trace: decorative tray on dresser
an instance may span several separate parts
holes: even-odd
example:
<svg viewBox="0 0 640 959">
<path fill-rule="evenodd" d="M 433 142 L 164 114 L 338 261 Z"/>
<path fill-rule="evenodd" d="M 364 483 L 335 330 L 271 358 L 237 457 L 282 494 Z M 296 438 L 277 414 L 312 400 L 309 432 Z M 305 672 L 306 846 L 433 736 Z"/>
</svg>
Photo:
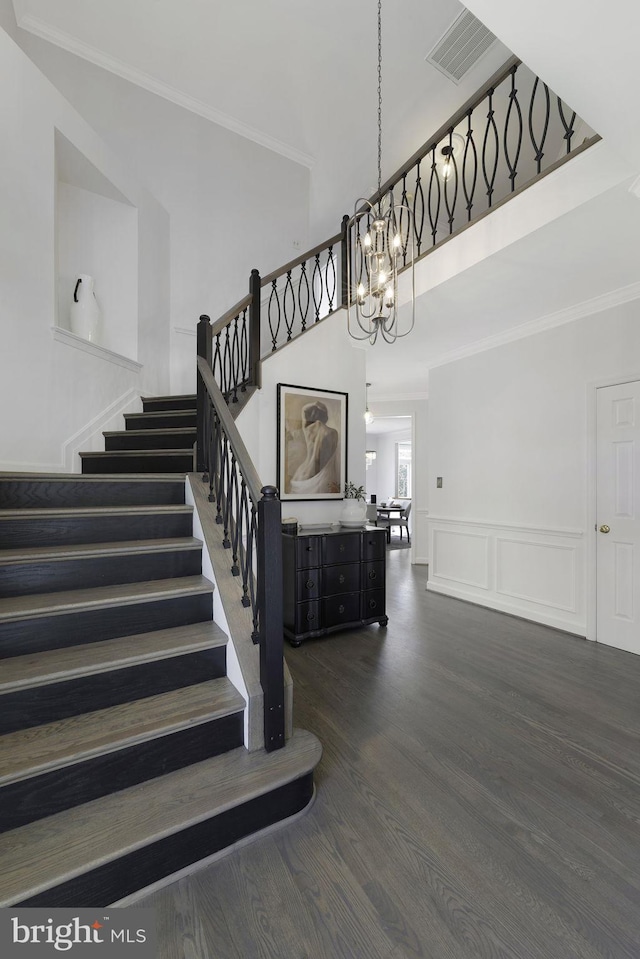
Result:
<svg viewBox="0 0 640 959">
<path fill-rule="evenodd" d="M 284 605 L 284 634 L 292 646 L 299 646 L 303 640 L 343 629 L 376 623 L 385 626 L 388 621 L 385 611 L 385 581 L 386 529 L 359 525 L 355 528 L 338 527 L 300 528 L 296 534 L 283 533 Z"/>
</svg>

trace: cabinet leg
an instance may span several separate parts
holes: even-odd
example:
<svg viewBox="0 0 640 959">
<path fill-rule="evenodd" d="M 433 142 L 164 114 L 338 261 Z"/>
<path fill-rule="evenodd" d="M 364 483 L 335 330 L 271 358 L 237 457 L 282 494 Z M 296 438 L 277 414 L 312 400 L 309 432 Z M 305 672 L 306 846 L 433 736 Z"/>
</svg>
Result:
<svg viewBox="0 0 640 959">
<path fill-rule="evenodd" d="M 387 616 L 383 616 L 379 621 L 379 626 L 383 627 L 387 626 L 388 622 L 389 621 Z"/>
</svg>

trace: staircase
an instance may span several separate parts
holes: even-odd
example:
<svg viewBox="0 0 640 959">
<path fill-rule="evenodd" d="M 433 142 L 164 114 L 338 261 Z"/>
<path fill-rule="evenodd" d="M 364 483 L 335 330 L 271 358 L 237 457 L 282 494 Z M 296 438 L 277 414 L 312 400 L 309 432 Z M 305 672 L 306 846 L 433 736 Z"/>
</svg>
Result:
<svg viewBox="0 0 640 959">
<path fill-rule="evenodd" d="M 0 906 L 109 906 L 299 811 L 310 802 L 320 746 L 312 735 L 298 730 L 282 751 L 248 753 L 243 744 L 244 700 L 226 676 L 226 636 L 212 620 L 213 585 L 201 575 L 201 543 L 192 537 L 192 508 L 185 505 L 184 472 L 192 469 L 195 428 L 195 397 L 144 399 L 144 413 L 127 416 L 125 432 L 105 434 L 107 452 L 82 454 L 83 475 L 0 475 L 0 862 Z"/>
</svg>

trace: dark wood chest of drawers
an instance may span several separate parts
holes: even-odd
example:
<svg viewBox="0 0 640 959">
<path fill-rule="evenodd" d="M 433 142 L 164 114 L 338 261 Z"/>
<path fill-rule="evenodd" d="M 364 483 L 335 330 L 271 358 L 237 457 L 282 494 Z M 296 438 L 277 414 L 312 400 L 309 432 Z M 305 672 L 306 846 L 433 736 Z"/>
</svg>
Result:
<svg viewBox="0 0 640 959">
<path fill-rule="evenodd" d="M 305 639 L 322 635 L 345 628 L 376 623 L 386 625 L 388 621 L 385 611 L 385 582 L 386 532 L 383 528 L 334 529 L 329 527 L 318 531 L 303 531 L 295 535 L 283 534 L 284 600 L 284 632 L 291 645 L 298 646 Z"/>
</svg>

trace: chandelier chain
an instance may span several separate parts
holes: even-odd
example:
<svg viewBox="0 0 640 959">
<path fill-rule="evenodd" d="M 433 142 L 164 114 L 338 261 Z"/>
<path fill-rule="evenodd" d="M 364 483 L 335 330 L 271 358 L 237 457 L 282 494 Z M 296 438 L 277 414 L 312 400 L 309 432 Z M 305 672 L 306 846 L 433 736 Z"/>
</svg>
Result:
<svg viewBox="0 0 640 959">
<path fill-rule="evenodd" d="M 381 195 L 380 197 L 382 179 L 381 175 L 382 163 L 382 40 L 381 17 L 382 0 L 378 0 L 378 196 L 379 194 L 378 206 L 381 202 Z"/>
</svg>

